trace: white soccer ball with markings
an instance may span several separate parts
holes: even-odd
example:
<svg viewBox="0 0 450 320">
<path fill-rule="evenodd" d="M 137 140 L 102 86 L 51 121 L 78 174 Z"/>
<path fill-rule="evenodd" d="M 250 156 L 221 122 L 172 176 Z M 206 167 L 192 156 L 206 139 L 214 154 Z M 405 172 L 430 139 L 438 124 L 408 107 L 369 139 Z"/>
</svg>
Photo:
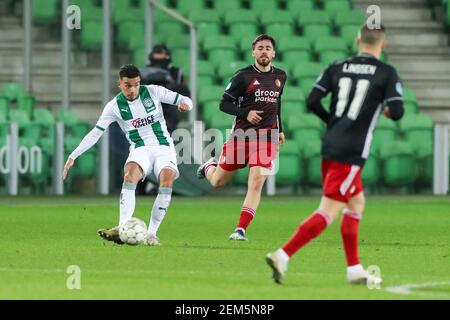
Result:
<svg viewBox="0 0 450 320">
<path fill-rule="evenodd" d="M 132 218 L 126 222 L 119 227 L 119 234 L 120 240 L 126 244 L 131 245 L 136 245 L 142 243 L 147 234 L 147 227 L 144 221 L 140 219 L 136 218 Z"/>
</svg>

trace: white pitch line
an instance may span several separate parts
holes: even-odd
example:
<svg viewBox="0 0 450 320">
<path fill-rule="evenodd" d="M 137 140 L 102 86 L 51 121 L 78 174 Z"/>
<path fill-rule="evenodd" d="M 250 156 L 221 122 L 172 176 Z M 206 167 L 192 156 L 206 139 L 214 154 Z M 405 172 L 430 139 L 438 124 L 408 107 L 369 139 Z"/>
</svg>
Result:
<svg viewBox="0 0 450 320">
<path fill-rule="evenodd" d="M 441 298 L 445 298 L 450 299 L 450 294 L 440 293 L 428 293 L 412 291 L 415 289 L 440 286 L 445 285 L 450 285 L 450 281 L 443 281 L 441 282 L 430 282 L 415 284 L 408 284 L 396 286 L 392 286 L 385 289 L 387 291 L 393 293 L 407 295 L 414 295 Z"/>
</svg>

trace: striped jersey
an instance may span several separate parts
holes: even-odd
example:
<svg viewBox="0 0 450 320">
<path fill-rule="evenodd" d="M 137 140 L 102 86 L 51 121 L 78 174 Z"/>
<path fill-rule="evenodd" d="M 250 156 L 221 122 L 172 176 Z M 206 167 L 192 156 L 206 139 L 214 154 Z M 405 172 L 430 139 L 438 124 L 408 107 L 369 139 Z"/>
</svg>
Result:
<svg viewBox="0 0 450 320">
<path fill-rule="evenodd" d="M 162 108 L 161 103 L 177 105 L 183 100 L 190 105 L 191 103 L 190 99 L 167 89 L 161 86 L 153 85 L 140 85 L 138 98 L 130 102 L 121 92 L 106 105 L 96 125 L 96 128 L 103 131 L 112 123 L 116 121 L 124 132 L 130 144 L 130 151 L 141 146 L 158 146 L 160 145 L 173 146 L 173 141 L 168 132 Z"/>
</svg>

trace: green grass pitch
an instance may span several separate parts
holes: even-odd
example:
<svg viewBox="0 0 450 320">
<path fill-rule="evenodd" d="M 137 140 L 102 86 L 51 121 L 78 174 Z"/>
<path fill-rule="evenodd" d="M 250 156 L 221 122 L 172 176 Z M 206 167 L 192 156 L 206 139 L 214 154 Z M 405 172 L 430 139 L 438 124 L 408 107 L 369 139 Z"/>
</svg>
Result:
<svg viewBox="0 0 450 320">
<path fill-rule="evenodd" d="M 364 266 L 375 265 L 380 267 L 384 282 L 379 290 L 345 283 L 345 262 L 338 222 L 334 222 L 322 235 L 296 254 L 291 261 L 284 285 L 277 285 L 272 282 L 270 270 L 265 263 L 265 254 L 281 246 L 293 233 L 301 222 L 316 208 L 320 197 L 264 197 L 255 219 L 248 231 L 249 242 L 234 242 L 227 240 L 238 218 L 243 197 L 210 197 L 190 198 L 174 197 L 171 206 L 159 232 L 162 247 L 120 246 L 101 240 L 95 232 L 98 228 L 115 226 L 118 219 L 118 197 L 70 197 L 0 198 L 0 276 L 0 299 L 240 299 L 450 299 L 450 197 L 369 197 L 360 229 L 360 256 Z M 67 267 L 75 264 L 81 269 L 81 290 L 69 290 L 66 285 L 68 277 Z M 136 215 L 147 223 L 154 197 L 138 197 Z M 391 293 L 387 288 L 418 284 L 418 287 L 406 287 L 407 294 Z"/>
</svg>

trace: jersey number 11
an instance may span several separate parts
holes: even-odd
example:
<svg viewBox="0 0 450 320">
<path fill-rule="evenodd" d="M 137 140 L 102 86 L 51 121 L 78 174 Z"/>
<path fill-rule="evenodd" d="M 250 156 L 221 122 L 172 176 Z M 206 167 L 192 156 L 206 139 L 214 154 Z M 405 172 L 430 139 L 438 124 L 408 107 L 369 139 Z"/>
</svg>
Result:
<svg viewBox="0 0 450 320">
<path fill-rule="evenodd" d="M 347 117 L 352 120 L 356 120 L 358 116 L 363 103 L 367 94 L 370 85 L 370 81 L 366 79 L 359 79 L 356 84 L 356 90 L 354 96 L 347 113 Z M 336 108 L 336 117 L 342 117 L 343 114 L 349 101 L 349 96 L 352 86 L 353 82 L 352 78 L 344 77 L 339 80 L 339 87 L 338 102 Z"/>
</svg>

